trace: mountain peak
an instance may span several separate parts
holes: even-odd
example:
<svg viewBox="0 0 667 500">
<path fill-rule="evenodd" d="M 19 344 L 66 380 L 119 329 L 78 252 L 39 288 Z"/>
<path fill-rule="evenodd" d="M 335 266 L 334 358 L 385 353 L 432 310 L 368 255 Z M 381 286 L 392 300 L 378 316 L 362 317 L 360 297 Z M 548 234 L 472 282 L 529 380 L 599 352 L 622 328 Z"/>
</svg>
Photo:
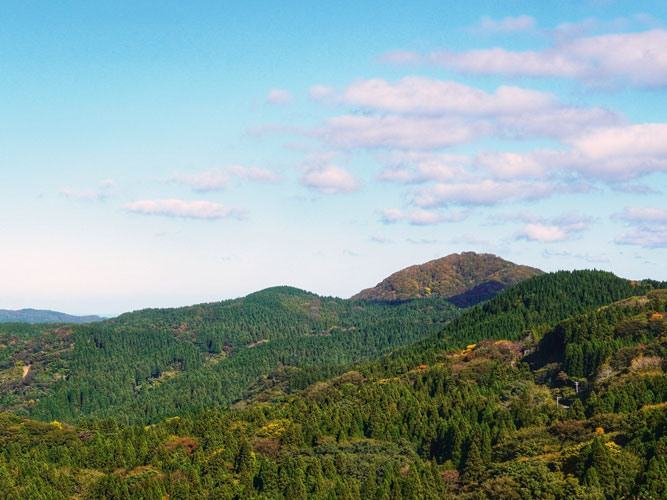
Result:
<svg viewBox="0 0 667 500">
<path fill-rule="evenodd" d="M 400 301 L 426 297 L 434 295 L 450 299 L 456 305 L 469 306 L 491 297 L 507 287 L 538 274 L 544 274 L 541 270 L 527 266 L 518 265 L 489 253 L 462 252 L 453 254 L 421 264 L 408 267 L 391 275 L 373 288 L 366 289 L 351 298 L 355 300 Z"/>
</svg>

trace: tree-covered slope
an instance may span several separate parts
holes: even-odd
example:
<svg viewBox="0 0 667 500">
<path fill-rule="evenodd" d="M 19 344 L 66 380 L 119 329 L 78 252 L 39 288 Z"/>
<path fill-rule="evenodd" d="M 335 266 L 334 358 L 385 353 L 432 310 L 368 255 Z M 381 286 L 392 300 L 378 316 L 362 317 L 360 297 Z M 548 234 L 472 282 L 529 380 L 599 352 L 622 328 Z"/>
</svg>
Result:
<svg viewBox="0 0 667 500">
<path fill-rule="evenodd" d="M 451 302 L 461 307 L 466 307 L 490 298 L 506 287 L 542 273 L 539 269 L 518 265 L 491 254 L 477 254 L 473 252 L 464 252 L 436 259 L 423 264 L 409 267 L 393 274 L 374 287 L 364 290 L 351 298 L 356 299 L 387 301 L 397 301 L 434 296 L 449 298 Z"/>
<path fill-rule="evenodd" d="M 148 426 L 122 427 L 111 421 L 86 422 L 75 428 L 57 422 L 44 424 L 8 415 L 0 416 L 0 489 L 9 498 L 29 498 L 38 491 L 42 498 L 99 498 L 342 499 L 573 499 L 665 498 L 667 470 L 667 291 L 656 289 L 667 285 L 647 281 L 634 286 L 607 273 L 576 272 L 541 277 L 510 290 L 447 325 L 434 340 L 397 353 L 268 402 L 252 401 L 246 409 L 234 411 L 210 410 Z M 478 322 L 484 324 L 487 339 L 458 348 L 455 344 L 476 339 Z"/>
<path fill-rule="evenodd" d="M 57 331 L 65 346 L 43 345 L 44 350 L 58 356 L 57 366 L 28 347 L 54 335 L 52 329 L 39 330 L 30 337 L 3 336 L 0 325 L 0 338 L 13 343 L 14 351 L 8 352 L 0 369 L 13 382 L 5 385 L 1 401 L 2 407 L 46 420 L 76 421 L 80 418 L 113 416 L 133 421 L 150 422 L 195 408 L 230 405 L 258 378 L 284 366 L 317 365 L 339 365 L 376 357 L 394 348 L 432 335 L 459 310 L 443 299 L 433 298 L 399 304 L 366 303 L 320 296 L 290 287 L 278 287 L 251 294 L 241 299 L 174 309 L 148 309 L 131 313 L 100 323 L 62 327 Z M 33 378 L 21 379 L 19 366 L 30 366 Z"/>
</svg>

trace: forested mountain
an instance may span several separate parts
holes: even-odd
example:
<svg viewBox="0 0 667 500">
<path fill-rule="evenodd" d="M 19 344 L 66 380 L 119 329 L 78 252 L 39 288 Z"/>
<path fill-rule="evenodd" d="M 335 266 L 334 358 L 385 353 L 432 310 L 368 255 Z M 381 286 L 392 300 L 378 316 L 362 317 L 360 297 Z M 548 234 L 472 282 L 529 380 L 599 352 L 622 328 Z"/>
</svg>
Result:
<svg viewBox="0 0 667 500">
<path fill-rule="evenodd" d="M 351 298 L 355 300 L 399 301 L 432 296 L 447 298 L 459 307 L 466 307 L 490 299 L 506 287 L 536 275 L 543 274 L 542 270 L 512 263 L 491 254 L 479 254 L 472 252 L 464 252 L 460 254 L 454 254 L 404 269 L 393 274 L 374 287 L 362 291 Z"/>
<path fill-rule="evenodd" d="M 313 380 L 339 373 L 342 366 L 355 362 L 371 360 L 394 349 L 431 336 L 459 312 L 460 308 L 438 292 L 411 300 L 391 301 L 321 297 L 299 289 L 284 286 L 271 288 L 237 299 L 172 309 L 149 309 L 127 313 L 100 323 L 31 329 L 9 324 L 0 328 L 0 344 L 11 346 L 0 357 L 0 383 L 4 384 L 0 398 L 0 408 L 45 420 L 56 419 L 71 421 L 87 417 L 116 417 L 128 422 L 152 422 L 196 408 L 228 406 L 240 398 L 261 377 L 284 367 L 309 366 L 308 373 L 286 370 L 294 375 L 291 385 L 299 388 Z M 456 292 L 474 292 L 482 277 L 501 281 L 487 281 L 486 284 L 517 281 L 539 271 L 512 264 L 496 257 L 469 253 L 442 258 L 440 265 L 457 270 Z M 491 286 L 484 297 L 495 295 L 501 288 Z"/>
<path fill-rule="evenodd" d="M 306 368 L 277 370 L 259 386 L 242 410 L 205 409 L 150 425 L 123 426 L 115 420 L 85 420 L 73 426 L 59 422 L 42 423 L 9 414 L 0 415 L 0 489 L 6 498 L 335 499 L 577 499 L 666 498 L 667 486 L 667 283 L 626 281 L 601 271 L 551 273 L 520 283 L 487 302 L 462 313 L 432 336 L 374 361 L 329 369 L 340 373 L 331 379 L 321 370 L 321 380 L 296 391 L 287 390 Z M 96 336 L 90 347 L 98 350 L 108 339 Z M 16 331 L 15 336 L 36 334 Z"/>
<path fill-rule="evenodd" d="M 241 299 L 174 309 L 149 309 L 126 314 L 100 323 L 52 328 L 8 323 L 0 326 L 0 344 L 7 346 L 0 355 L 1 408 L 47 420 L 55 418 L 70 421 L 85 417 L 114 417 L 130 421 L 151 422 L 195 408 L 232 404 L 259 377 L 286 366 L 317 365 L 342 365 L 356 361 L 372 359 L 392 349 L 432 335 L 457 313 L 458 308 L 438 297 L 396 304 L 356 302 L 330 297 L 323 297 L 290 287 L 278 287 L 251 294 Z"/>
<path fill-rule="evenodd" d="M 96 315 L 77 316 L 49 310 L 40 310 L 28 308 L 27 309 L 15 310 L 0 309 L 0 323 L 7 322 L 42 323 L 69 323 L 74 324 L 95 322 L 105 320 L 101 317 Z"/>
</svg>

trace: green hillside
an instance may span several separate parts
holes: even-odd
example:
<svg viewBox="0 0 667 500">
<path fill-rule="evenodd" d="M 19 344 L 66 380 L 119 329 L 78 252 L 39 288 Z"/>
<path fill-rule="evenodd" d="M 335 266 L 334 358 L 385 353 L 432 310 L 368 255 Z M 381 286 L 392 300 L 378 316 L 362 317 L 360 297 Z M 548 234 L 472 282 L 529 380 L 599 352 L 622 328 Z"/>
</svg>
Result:
<svg viewBox="0 0 667 500">
<path fill-rule="evenodd" d="M 101 322 L 82 325 L 64 325 L 56 330 L 49 326 L 33 329 L 21 336 L 12 335 L 10 326 L 0 326 L 0 342 L 12 346 L 0 360 L 0 380 L 4 380 L 4 389 L 0 395 L 0 408 L 42 420 L 56 419 L 71 422 L 90 417 L 115 417 L 127 422 L 149 423 L 200 408 L 228 406 L 244 397 L 245 391 L 254 390 L 263 377 L 280 369 L 291 375 L 289 387 L 300 388 L 313 381 L 340 373 L 342 367 L 351 363 L 372 360 L 395 349 L 432 336 L 461 311 L 460 307 L 496 295 L 504 286 L 486 288 L 478 294 L 481 277 L 490 277 L 508 283 L 523 279 L 539 271 L 515 265 L 494 256 L 469 252 L 440 259 L 464 280 L 457 284 L 455 292 L 464 297 L 457 305 L 440 293 L 398 301 L 371 300 L 324 297 L 291 287 L 274 287 L 237 299 L 178 308 L 140 310 Z M 308 367 L 296 372 L 290 367 Z M 42 346 L 38 354 L 34 346 Z"/>
<path fill-rule="evenodd" d="M 606 272 L 555 273 L 533 278 L 464 313 L 432 337 L 368 363 L 358 363 L 333 378 L 325 378 L 291 394 L 281 390 L 305 368 L 273 372 L 240 410 L 206 409 L 151 425 L 124 426 L 111 419 L 84 421 L 73 427 L 60 422 L 42 423 L 8 414 L 0 415 L 0 489 L 7 498 L 56 498 L 383 499 L 583 499 L 664 498 L 667 490 L 667 294 L 667 284 L 648 281 L 634 284 Z M 265 301 L 284 300 L 271 292 Z"/>
<path fill-rule="evenodd" d="M 11 346 L 0 360 L 0 376 L 5 380 L 0 405 L 19 414 L 46 420 L 58 419 L 72 422 L 85 417 L 115 417 L 127 421 L 152 422 L 196 408 L 231 405 L 259 377 L 285 366 L 316 365 L 339 365 L 376 357 L 394 348 L 431 335 L 456 314 L 459 309 L 442 299 L 435 298 L 398 304 L 367 303 L 320 296 L 290 287 L 277 287 L 251 294 L 241 299 L 174 309 L 149 309 L 126 314 L 101 323 L 65 326 L 56 330 L 34 327 L 17 336 L 11 323 L 0 327 L 0 342 Z M 23 367 L 30 366 L 28 377 L 23 377 Z"/>
</svg>

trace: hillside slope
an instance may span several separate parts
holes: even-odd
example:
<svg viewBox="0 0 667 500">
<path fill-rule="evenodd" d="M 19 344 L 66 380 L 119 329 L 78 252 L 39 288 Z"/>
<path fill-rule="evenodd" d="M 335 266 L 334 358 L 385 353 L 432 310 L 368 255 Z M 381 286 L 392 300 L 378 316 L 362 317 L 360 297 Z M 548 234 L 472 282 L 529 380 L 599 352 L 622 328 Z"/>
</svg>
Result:
<svg viewBox="0 0 667 500">
<path fill-rule="evenodd" d="M 479 254 L 472 252 L 464 252 L 436 259 L 420 265 L 411 266 L 393 274 L 372 288 L 366 289 L 352 297 L 352 300 L 400 301 L 433 296 L 443 297 L 460 307 L 467 307 L 491 298 L 505 288 L 536 275 L 543 274 L 542 270 L 522 265 L 518 265 L 491 254 Z"/>
<path fill-rule="evenodd" d="M 148 309 L 130 313 L 99 323 L 63 327 L 56 332 L 45 326 L 17 333 L 18 324 L 0 325 L 0 342 L 12 347 L 0 353 L 0 381 L 5 380 L 0 407 L 47 420 L 75 421 L 80 418 L 114 416 L 132 421 L 151 422 L 198 407 L 227 406 L 240 397 L 257 378 L 285 366 L 338 365 L 375 358 L 395 348 L 432 335 L 459 312 L 458 308 L 438 297 L 397 304 L 367 303 L 320 296 L 291 287 L 274 287 L 235 300 L 171 309 Z M 30 377 L 24 379 L 21 367 L 29 367 Z"/>
<path fill-rule="evenodd" d="M 37 356 L 33 347 L 54 334 L 44 331 L 21 337 L 0 334 L 0 341 L 13 342 L 13 349 L 0 359 L 0 376 L 8 382 L 0 400 L 0 407 L 45 420 L 75 421 L 81 418 L 110 416 L 147 423 L 202 407 L 228 406 L 238 400 L 262 376 L 287 367 L 309 367 L 310 375 L 302 378 L 300 384 L 337 373 L 340 366 L 374 359 L 394 349 L 431 336 L 462 310 L 440 295 L 400 301 L 350 300 L 321 296 L 291 287 L 281 286 L 255 292 L 243 298 L 179 308 L 139 310 L 99 323 L 63 328 L 58 334 L 59 342 L 46 343 L 44 352 Z M 514 265 L 493 257 L 467 255 L 460 273 L 472 285 L 476 276 L 490 276 L 508 282 L 522 277 Z M 18 365 L 30 368 L 30 378 L 22 378 Z M 479 272 L 471 269 L 475 261 L 483 268 Z"/>
<path fill-rule="evenodd" d="M 536 498 L 598 500 L 629 498 L 663 498 L 667 487 L 667 322 L 667 290 L 655 289 L 667 283 L 646 282 L 633 285 L 608 273 L 585 272 L 557 273 L 526 282 L 453 320 L 434 340 L 320 382 L 268 402 L 257 402 L 240 411 L 207 410 L 149 426 L 122 427 L 111 421 L 87 422 L 76 428 L 56 422 L 45 424 L 0 414 L 0 470 L 0 489 L 10 498 L 27 498 L 36 491 L 45 498 L 104 498 L 339 499 L 529 499 Z M 477 323 L 486 327 L 486 339 L 460 348 L 454 346 L 477 337 Z"/>
</svg>

